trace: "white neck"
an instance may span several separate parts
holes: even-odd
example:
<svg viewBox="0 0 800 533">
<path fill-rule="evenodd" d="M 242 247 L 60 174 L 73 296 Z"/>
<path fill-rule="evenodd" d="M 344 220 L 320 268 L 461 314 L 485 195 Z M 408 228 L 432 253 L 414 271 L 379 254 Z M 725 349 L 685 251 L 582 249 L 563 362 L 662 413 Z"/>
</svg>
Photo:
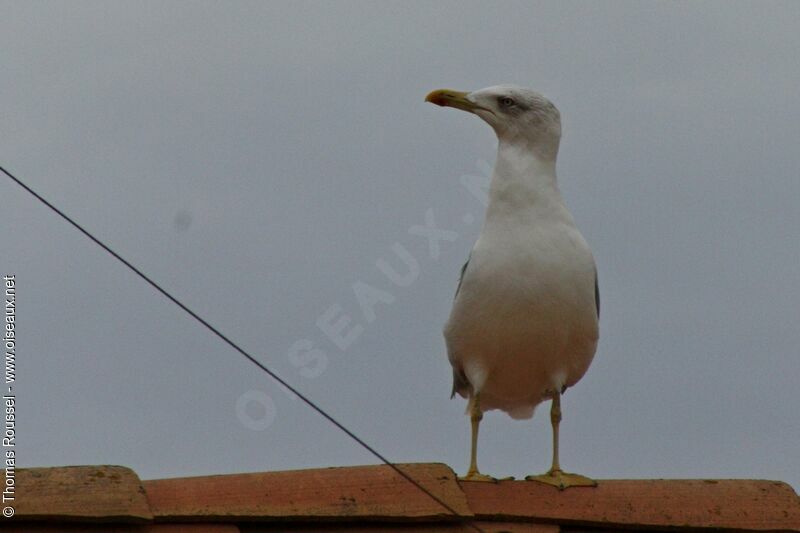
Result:
<svg viewBox="0 0 800 533">
<path fill-rule="evenodd" d="M 557 212 L 566 211 L 557 185 L 555 156 L 549 157 L 543 156 L 527 144 L 506 142 L 501 139 L 498 148 L 497 158 L 489 190 L 489 204 L 487 210 L 487 222 L 494 218 L 502 218 L 512 215 L 529 213 L 535 210 L 538 215 L 544 215 L 551 211 Z"/>
</svg>

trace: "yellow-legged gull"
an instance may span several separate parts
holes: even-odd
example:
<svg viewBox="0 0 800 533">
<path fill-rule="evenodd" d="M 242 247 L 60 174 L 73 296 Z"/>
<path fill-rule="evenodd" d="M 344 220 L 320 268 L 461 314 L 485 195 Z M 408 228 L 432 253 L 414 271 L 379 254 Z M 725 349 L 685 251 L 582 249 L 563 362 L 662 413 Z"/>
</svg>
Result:
<svg viewBox="0 0 800 533">
<path fill-rule="evenodd" d="M 499 409 L 518 419 L 530 418 L 539 402 L 552 399 L 553 460 L 551 469 L 545 474 L 525 478 L 559 486 L 595 485 L 589 478 L 561 471 L 558 453 L 558 431 L 561 418 L 560 400 L 563 392 L 581 379 L 592 361 L 598 341 L 599 298 L 596 269 L 592 254 L 562 199 L 556 180 L 556 160 L 561 134 L 560 114 L 554 105 L 542 95 L 521 87 L 500 85 L 469 93 L 447 90 L 432 91 L 425 101 L 474 113 L 494 128 L 499 141 L 497 158 L 489 190 L 489 201 L 484 225 L 461 274 L 451 314 L 444 330 L 449 359 L 453 369 L 453 393 L 469 399 L 468 408 L 472 425 L 471 460 L 466 480 L 489 481 L 494 479 L 479 472 L 477 465 L 478 426 L 486 410 Z"/>
</svg>

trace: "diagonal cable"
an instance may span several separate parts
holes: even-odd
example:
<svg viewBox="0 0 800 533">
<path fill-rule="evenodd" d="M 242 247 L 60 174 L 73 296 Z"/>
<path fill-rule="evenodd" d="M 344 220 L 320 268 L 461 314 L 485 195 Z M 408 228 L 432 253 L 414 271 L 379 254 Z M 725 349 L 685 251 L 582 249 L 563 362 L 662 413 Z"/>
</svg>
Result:
<svg viewBox="0 0 800 533">
<path fill-rule="evenodd" d="M 246 351 L 215 327 L 175 297 L 160 285 L 59 209 L 0 165 L 0 170 L 26 191 L 61 217 L 108 253 L 127 267 L 142 279 L 236 351 L 298 397 L 311 408 L 348 436 L 371 454 L 396 472 L 457 518 L 467 521 L 467 525 L 478 531 L 482 531 L 468 518 L 461 515 L 448 504 L 431 492 L 355 434 L 314 402 Z"/>
</svg>

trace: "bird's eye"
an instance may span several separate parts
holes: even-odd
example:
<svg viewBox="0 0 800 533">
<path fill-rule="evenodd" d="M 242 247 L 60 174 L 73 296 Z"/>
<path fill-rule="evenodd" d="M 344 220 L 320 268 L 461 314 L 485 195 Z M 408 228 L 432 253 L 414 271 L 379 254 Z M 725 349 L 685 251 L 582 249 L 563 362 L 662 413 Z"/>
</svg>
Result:
<svg viewBox="0 0 800 533">
<path fill-rule="evenodd" d="M 514 106 L 515 102 L 512 98 L 508 97 L 501 97 L 499 100 L 500 104 L 504 107 L 509 107 Z"/>
</svg>

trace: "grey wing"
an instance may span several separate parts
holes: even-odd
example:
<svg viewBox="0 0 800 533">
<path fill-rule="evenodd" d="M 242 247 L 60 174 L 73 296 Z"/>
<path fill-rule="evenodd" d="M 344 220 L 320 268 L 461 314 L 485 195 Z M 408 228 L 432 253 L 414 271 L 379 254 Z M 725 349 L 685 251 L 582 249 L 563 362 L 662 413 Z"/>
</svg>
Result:
<svg viewBox="0 0 800 533">
<path fill-rule="evenodd" d="M 461 269 L 458 283 L 454 298 L 457 297 L 461 287 L 464 277 L 467 268 L 470 260 L 471 254 L 471 252 Z"/>
<path fill-rule="evenodd" d="M 464 374 L 463 369 L 454 365 L 453 368 L 453 384 L 451 392 L 451 399 L 458 393 L 465 397 L 469 394 L 470 385 L 465 374 Z M 461 269 L 458 283 L 454 298 L 454 299 L 458 296 L 471 255 L 470 254 Z"/>
<path fill-rule="evenodd" d="M 595 298 L 596 309 L 598 320 L 600 315 L 600 297 L 597 270 L 595 266 L 595 284 L 594 282 Z"/>
<path fill-rule="evenodd" d="M 460 367 L 453 366 L 453 384 L 450 399 L 454 398 L 457 393 L 464 397 L 466 397 L 470 395 L 471 386 L 466 376 Z"/>
</svg>

